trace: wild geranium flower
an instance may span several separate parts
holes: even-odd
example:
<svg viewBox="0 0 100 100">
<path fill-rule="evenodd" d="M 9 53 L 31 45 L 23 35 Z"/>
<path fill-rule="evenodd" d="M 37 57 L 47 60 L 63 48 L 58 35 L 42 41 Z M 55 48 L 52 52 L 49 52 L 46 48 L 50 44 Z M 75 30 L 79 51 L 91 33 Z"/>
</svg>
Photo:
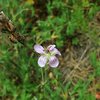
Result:
<svg viewBox="0 0 100 100">
<path fill-rule="evenodd" d="M 46 64 L 49 64 L 50 66 L 55 68 L 56 67 L 59 65 L 59 61 L 57 57 L 55 56 L 57 55 L 61 56 L 61 54 L 57 48 L 54 48 L 57 46 L 53 45 L 49 45 L 45 50 L 41 45 L 37 44 L 34 46 L 34 50 L 41 55 L 38 60 L 38 65 L 41 67 L 45 67 Z"/>
</svg>

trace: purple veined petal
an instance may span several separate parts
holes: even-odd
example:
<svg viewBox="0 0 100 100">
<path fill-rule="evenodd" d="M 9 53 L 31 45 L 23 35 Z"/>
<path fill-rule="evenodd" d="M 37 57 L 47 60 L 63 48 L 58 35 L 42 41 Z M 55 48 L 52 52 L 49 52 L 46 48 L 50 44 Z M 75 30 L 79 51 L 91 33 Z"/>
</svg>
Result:
<svg viewBox="0 0 100 100">
<path fill-rule="evenodd" d="M 54 56 L 51 56 L 49 60 L 49 65 L 54 68 L 56 68 L 59 64 L 58 58 Z"/>
<path fill-rule="evenodd" d="M 53 55 L 57 55 L 56 54 L 60 56 L 61 56 L 61 54 L 59 50 L 55 48 L 51 51 L 49 52 L 52 53 Z"/>
<path fill-rule="evenodd" d="M 47 48 L 47 50 L 52 51 L 55 47 L 55 45 L 49 45 Z"/>
<path fill-rule="evenodd" d="M 37 44 L 34 46 L 34 49 L 36 52 L 40 54 L 44 54 L 44 52 L 45 54 L 44 49 L 41 45 Z"/>
<path fill-rule="evenodd" d="M 45 67 L 45 66 L 47 62 L 47 57 L 45 56 L 40 56 L 38 60 L 38 65 L 41 67 Z"/>
</svg>

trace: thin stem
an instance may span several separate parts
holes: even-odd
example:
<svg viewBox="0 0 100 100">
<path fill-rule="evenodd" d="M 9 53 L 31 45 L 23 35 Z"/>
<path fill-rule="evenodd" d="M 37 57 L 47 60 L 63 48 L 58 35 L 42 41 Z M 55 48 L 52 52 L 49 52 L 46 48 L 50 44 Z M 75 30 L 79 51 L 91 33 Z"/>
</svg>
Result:
<svg viewBox="0 0 100 100">
<path fill-rule="evenodd" d="M 47 81 L 47 75 L 48 67 L 47 64 L 44 70 L 45 78 L 45 84 Z"/>
<path fill-rule="evenodd" d="M 42 86 L 44 82 L 44 76 L 43 69 L 41 67 L 41 71 L 42 81 Z"/>
<path fill-rule="evenodd" d="M 44 70 L 44 75 L 45 81 L 46 83 L 46 66 Z"/>
<path fill-rule="evenodd" d="M 46 71 L 48 70 L 48 66 L 45 66 L 44 70 L 42 67 L 41 70 L 42 81 L 42 85 L 44 85 L 47 81 L 47 72 Z"/>
</svg>

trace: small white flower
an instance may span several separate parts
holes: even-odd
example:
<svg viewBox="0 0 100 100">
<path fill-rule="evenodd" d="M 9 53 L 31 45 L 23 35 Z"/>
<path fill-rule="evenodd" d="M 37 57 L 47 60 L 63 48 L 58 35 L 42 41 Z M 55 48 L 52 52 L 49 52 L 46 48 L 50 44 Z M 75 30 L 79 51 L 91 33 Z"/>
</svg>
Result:
<svg viewBox="0 0 100 100">
<path fill-rule="evenodd" d="M 58 66 L 59 65 L 59 61 L 57 57 L 56 56 L 56 55 L 60 55 L 61 57 L 61 54 L 58 49 L 54 48 L 57 46 L 53 45 L 49 45 L 46 50 L 41 46 L 41 45 L 37 44 L 34 46 L 34 50 L 38 53 L 41 54 L 41 55 L 38 60 L 38 65 L 41 67 L 45 67 L 46 64 L 48 64 L 52 67 L 54 68 Z"/>
</svg>

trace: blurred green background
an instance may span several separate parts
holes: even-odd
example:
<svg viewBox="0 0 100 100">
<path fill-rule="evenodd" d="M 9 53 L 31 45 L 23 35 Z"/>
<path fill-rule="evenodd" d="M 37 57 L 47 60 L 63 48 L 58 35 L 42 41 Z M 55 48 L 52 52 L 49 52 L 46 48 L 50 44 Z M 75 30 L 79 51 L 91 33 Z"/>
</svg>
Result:
<svg viewBox="0 0 100 100">
<path fill-rule="evenodd" d="M 0 36 L 0 100 L 96 100 L 95 97 L 96 93 L 100 91 L 100 82 L 97 81 L 100 79 L 100 21 L 100 0 L 0 0 L 0 10 L 4 12 L 7 17 L 11 20 L 16 28 L 16 33 L 18 33 L 26 39 L 25 43 L 27 46 L 24 45 L 19 42 L 15 43 L 11 42 L 8 37 L 11 33 L 6 30 L 2 30 L 2 34 Z M 83 55 L 79 52 L 81 49 L 84 50 L 88 41 L 89 41 L 90 45 L 89 52 L 85 55 L 89 57 L 87 62 L 89 63 L 89 70 L 87 71 L 88 75 L 85 79 L 80 78 L 73 84 L 74 79 L 70 75 L 69 80 L 65 80 L 67 76 L 64 76 L 62 72 L 62 68 L 68 72 L 67 65 L 64 63 L 70 60 L 66 60 L 66 56 L 71 53 L 66 54 L 66 50 L 75 47 L 74 52 Z M 45 46 L 52 44 L 56 44 L 57 48 L 61 51 L 62 57 L 58 59 L 60 59 L 60 65 L 55 69 L 51 68 L 47 69 L 42 69 L 38 66 L 37 62 L 38 58 L 36 53 L 34 52 L 33 47 L 36 44 L 41 44 Z M 44 75 L 46 72 L 46 83 L 43 84 L 42 82 L 41 69 Z M 67 73 L 72 73 L 75 68 L 71 68 L 71 70 Z M 76 59 L 74 55 L 73 57 L 74 61 Z M 69 62 L 71 67 L 72 62 Z M 77 75 L 77 72 L 72 74 Z M 85 66 L 79 67 L 84 68 Z M 86 69 L 88 68 L 87 64 Z"/>
</svg>

